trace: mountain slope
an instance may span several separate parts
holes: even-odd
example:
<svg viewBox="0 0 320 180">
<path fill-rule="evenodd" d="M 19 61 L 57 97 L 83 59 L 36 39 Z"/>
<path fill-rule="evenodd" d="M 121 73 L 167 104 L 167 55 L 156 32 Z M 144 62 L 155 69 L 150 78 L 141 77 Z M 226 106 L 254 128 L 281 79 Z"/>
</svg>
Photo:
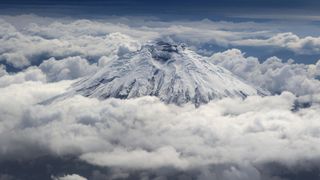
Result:
<svg viewBox="0 0 320 180">
<path fill-rule="evenodd" d="M 117 60 L 109 62 L 105 67 L 92 76 L 85 78 L 74 84 L 68 95 L 79 94 L 89 97 L 95 97 L 100 99 L 104 99 L 112 97 L 124 99 L 145 96 L 156 96 L 166 103 L 174 103 L 180 105 L 188 102 L 192 102 L 197 106 L 204 103 L 208 103 L 211 100 L 226 97 L 239 97 L 244 98 L 250 95 L 264 94 L 265 93 L 244 82 L 225 69 L 221 67 L 214 65 L 192 51 L 188 49 L 183 45 L 170 44 L 162 42 L 159 42 L 154 44 L 146 45 L 139 51 L 134 53 L 128 54 Z"/>
</svg>

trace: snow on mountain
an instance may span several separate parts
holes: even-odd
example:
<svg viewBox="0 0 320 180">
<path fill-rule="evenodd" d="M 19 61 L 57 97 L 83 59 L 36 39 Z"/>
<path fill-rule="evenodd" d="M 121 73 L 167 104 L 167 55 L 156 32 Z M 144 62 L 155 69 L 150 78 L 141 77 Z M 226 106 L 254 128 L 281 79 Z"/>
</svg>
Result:
<svg viewBox="0 0 320 180">
<path fill-rule="evenodd" d="M 79 94 L 88 97 L 93 97 L 101 99 L 112 98 L 110 97 L 124 99 L 145 96 L 156 96 L 166 103 L 173 103 L 179 105 L 190 102 L 198 106 L 201 104 L 207 103 L 211 100 L 220 99 L 224 97 L 237 97 L 244 98 L 251 95 L 263 95 L 267 93 L 254 87 L 240 79 L 224 68 L 215 65 L 209 62 L 203 57 L 190 50 L 183 45 L 179 45 L 162 42 L 146 45 L 136 52 L 127 54 L 119 59 L 108 62 L 101 70 L 90 76 L 86 77 L 72 85 L 71 91 L 62 96 L 71 96 L 75 94 Z"/>
</svg>

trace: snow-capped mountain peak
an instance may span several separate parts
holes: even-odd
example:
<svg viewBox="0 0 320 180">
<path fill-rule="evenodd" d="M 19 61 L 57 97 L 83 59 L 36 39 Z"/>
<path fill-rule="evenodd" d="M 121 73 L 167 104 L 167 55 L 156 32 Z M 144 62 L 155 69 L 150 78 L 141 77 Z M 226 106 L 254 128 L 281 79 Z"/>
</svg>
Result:
<svg viewBox="0 0 320 180">
<path fill-rule="evenodd" d="M 250 95 L 264 94 L 263 92 L 244 82 L 227 70 L 221 67 L 215 65 L 209 62 L 203 57 L 188 49 L 185 45 L 172 44 L 164 42 L 156 42 L 158 43 L 148 44 L 142 47 L 139 51 L 125 55 L 117 60 L 111 61 L 104 67 L 93 75 L 85 78 L 74 84 L 71 91 L 67 95 L 78 94 L 89 97 L 95 97 L 101 99 L 112 98 L 110 97 L 124 99 L 145 96 L 155 96 L 167 103 L 174 103 L 179 105 L 190 102 L 198 106 L 201 104 L 207 103 L 211 100 L 218 99 L 225 97 L 239 97 L 244 98 Z"/>
</svg>

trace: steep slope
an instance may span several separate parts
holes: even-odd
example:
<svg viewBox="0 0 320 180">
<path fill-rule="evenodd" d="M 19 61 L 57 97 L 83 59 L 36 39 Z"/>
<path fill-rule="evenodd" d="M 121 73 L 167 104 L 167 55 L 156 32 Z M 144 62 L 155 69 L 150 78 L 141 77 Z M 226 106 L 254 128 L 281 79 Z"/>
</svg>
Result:
<svg viewBox="0 0 320 180">
<path fill-rule="evenodd" d="M 93 75 L 85 78 L 74 84 L 68 95 L 79 94 L 89 97 L 95 97 L 100 99 L 104 99 L 112 97 L 124 99 L 145 96 L 156 96 L 166 103 L 174 103 L 180 105 L 188 102 L 192 102 L 197 106 L 204 103 L 208 103 L 211 100 L 226 97 L 239 97 L 244 98 L 250 95 L 264 94 L 263 92 L 244 82 L 225 69 L 208 62 L 201 56 L 188 49 L 183 45 L 178 45 L 160 42 L 154 44 L 146 45 L 139 51 L 134 53 L 128 54 L 117 60 L 109 62 L 105 67 Z"/>
</svg>

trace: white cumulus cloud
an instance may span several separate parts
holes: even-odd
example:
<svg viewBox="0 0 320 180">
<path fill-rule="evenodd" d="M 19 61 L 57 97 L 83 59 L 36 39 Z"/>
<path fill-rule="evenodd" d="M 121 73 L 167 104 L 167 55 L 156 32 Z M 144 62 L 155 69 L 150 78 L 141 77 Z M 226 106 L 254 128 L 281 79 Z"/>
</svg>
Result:
<svg viewBox="0 0 320 180">
<path fill-rule="evenodd" d="M 39 65 L 39 67 L 47 76 L 47 80 L 50 81 L 59 81 L 69 79 L 74 79 L 92 74 L 94 72 L 98 69 L 96 64 L 89 64 L 87 60 L 82 58 L 78 56 L 75 57 L 69 57 L 64 59 L 58 60 L 54 59 L 56 58 L 51 58 L 45 61 Z"/>
<path fill-rule="evenodd" d="M 263 165 L 272 162 L 282 164 L 288 167 L 295 166 L 301 162 L 310 163 L 320 157 L 318 130 L 320 126 L 318 113 L 320 106 L 315 100 L 309 108 L 292 111 L 294 104 L 297 99 L 292 93 L 284 92 L 280 95 L 267 97 L 252 96 L 244 100 L 238 99 L 224 99 L 204 105 L 196 109 L 191 103 L 181 107 L 173 105 L 167 105 L 154 97 L 145 97 L 127 100 L 111 99 L 102 101 L 95 99 L 78 96 L 47 105 L 37 104 L 47 98 L 51 97 L 64 91 L 71 82 L 43 84 L 36 82 L 25 82 L 27 83 L 13 85 L 0 89 L 0 93 L 6 98 L 0 99 L 1 108 L 0 119 L 0 130 L 2 135 L 0 139 L 0 159 L 10 159 L 31 158 L 43 154 L 50 154 L 54 156 L 74 155 L 90 164 L 104 167 L 125 169 L 129 172 L 133 170 L 156 170 L 169 167 L 181 171 L 200 171 L 199 177 L 206 176 L 205 172 L 216 174 L 219 179 L 230 177 L 248 177 L 252 173 L 256 174 L 258 180 L 262 176 L 260 172 Z M 221 171 L 209 167 L 222 165 L 228 168 Z"/>
<path fill-rule="evenodd" d="M 87 180 L 87 178 L 81 176 L 76 174 L 70 174 L 72 175 L 67 175 L 60 177 L 53 177 L 53 180 Z"/>
<path fill-rule="evenodd" d="M 244 53 L 237 49 L 233 49 L 222 52 L 213 54 L 208 60 L 231 71 L 233 73 L 237 75 L 247 81 L 259 87 L 265 88 L 271 92 L 275 93 L 279 93 L 283 91 L 288 91 L 292 92 L 297 95 L 306 95 L 310 94 L 319 93 L 320 89 L 320 81 L 318 80 L 320 72 L 319 66 L 320 62 L 319 60 L 316 64 L 299 64 L 295 63 L 291 60 L 284 62 L 280 59 L 276 57 L 269 57 L 265 62 L 260 63 L 258 59 L 254 57 L 246 57 Z"/>
</svg>

